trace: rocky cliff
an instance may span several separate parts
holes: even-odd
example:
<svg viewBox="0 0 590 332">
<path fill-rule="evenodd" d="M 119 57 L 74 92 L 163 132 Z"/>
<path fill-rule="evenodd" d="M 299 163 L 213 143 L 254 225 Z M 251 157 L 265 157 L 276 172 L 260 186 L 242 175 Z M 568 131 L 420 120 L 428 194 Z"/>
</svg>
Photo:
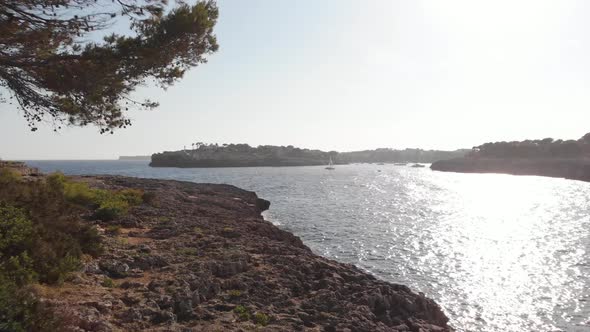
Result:
<svg viewBox="0 0 590 332">
<path fill-rule="evenodd" d="M 384 282 L 354 267 L 317 256 L 294 235 L 278 228 L 262 218 L 261 211 L 268 208 L 270 203 L 249 192 L 231 186 L 115 177 L 84 177 L 92 186 L 106 188 L 140 188 L 146 193 L 150 201 L 133 208 L 129 214 L 109 223 L 100 223 L 105 239 L 106 253 L 97 259 L 88 259 L 82 271 L 60 286 L 39 286 L 39 291 L 47 305 L 65 317 L 65 322 L 75 331 L 386 331 L 450 331 L 447 318 L 436 303 L 421 294 L 413 293 L 408 287 Z"/>
<path fill-rule="evenodd" d="M 500 173 L 518 175 L 530 175 L 554 177 L 585 181 L 590 181 L 590 159 L 585 158 L 494 158 L 467 157 L 435 162 L 431 165 L 431 169 L 438 171 L 473 173 Z"/>
<path fill-rule="evenodd" d="M 22 176 L 27 177 L 35 177 L 41 175 L 39 169 L 27 166 L 24 162 L 12 161 L 4 161 L 0 160 L 0 169 L 5 169 L 16 172 Z"/>
</svg>

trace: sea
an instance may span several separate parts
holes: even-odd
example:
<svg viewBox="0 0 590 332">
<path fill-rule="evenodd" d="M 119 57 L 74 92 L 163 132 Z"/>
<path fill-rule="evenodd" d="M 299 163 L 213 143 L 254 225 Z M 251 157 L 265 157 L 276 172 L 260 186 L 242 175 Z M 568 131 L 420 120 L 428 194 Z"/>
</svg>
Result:
<svg viewBox="0 0 590 332">
<path fill-rule="evenodd" d="M 407 285 L 417 292 L 422 292 L 439 303 L 457 331 L 557 331 L 590 332 L 590 183 L 554 178 L 492 174 L 469 174 L 434 172 L 428 168 L 413 168 L 409 166 L 365 164 L 337 166 L 334 171 L 315 166 L 307 167 L 202 168 L 198 169 L 152 168 L 144 161 L 27 161 L 29 165 L 40 168 L 44 172 L 62 171 L 66 174 L 111 174 L 137 177 L 180 180 L 201 183 L 223 183 L 254 191 L 261 197 L 271 201 L 270 210 L 264 213 L 265 219 L 298 236 L 317 254 L 342 262 L 351 263 L 384 280 Z"/>
</svg>

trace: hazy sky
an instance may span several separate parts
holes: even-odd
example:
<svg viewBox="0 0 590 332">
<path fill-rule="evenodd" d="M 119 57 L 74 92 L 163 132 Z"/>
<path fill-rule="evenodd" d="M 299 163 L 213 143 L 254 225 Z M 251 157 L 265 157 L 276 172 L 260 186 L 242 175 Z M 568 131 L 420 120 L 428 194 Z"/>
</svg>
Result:
<svg viewBox="0 0 590 332">
<path fill-rule="evenodd" d="M 177 149 L 196 141 L 230 143 L 286 145 L 344 151 L 379 147 L 453 149 L 472 146 L 489 141 L 552 137 L 577 139 L 590 129 L 590 1 L 507 1 L 299 0 L 220 0 L 220 20 L 216 29 L 221 49 L 205 64 L 189 72 L 183 80 L 166 91 L 150 88 L 139 90 L 138 96 L 149 96 L 162 104 L 156 111 L 131 113 L 135 125 L 114 135 L 99 135 L 96 128 L 69 128 L 55 134 L 50 127 L 43 127 L 36 133 L 29 132 L 23 117 L 6 104 L 0 104 L 0 157 L 8 159 L 105 159 Z"/>
</svg>

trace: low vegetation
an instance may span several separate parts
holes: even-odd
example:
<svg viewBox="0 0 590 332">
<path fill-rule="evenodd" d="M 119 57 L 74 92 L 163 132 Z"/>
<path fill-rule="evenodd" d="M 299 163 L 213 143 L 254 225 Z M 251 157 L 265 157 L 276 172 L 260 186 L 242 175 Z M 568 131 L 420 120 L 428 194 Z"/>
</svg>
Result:
<svg viewBox="0 0 590 332">
<path fill-rule="evenodd" d="M 111 235 L 119 235 L 121 232 L 121 225 L 110 225 L 106 227 L 105 232 Z"/>
<path fill-rule="evenodd" d="M 263 313 L 259 312 L 258 311 L 255 315 L 254 313 L 253 319 L 254 323 L 258 325 L 264 326 L 268 325 L 268 324 L 270 320 L 269 316 Z"/>
<path fill-rule="evenodd" d="M 88 208 L 94 209 L 93 218 L 105 221 L 109 221 L 115 219 L 118 215 L 126 214 L 131 206 L 138 205 L 143 202 L 143 191 L 132 189 L 125 189 L 117 191 L 111 191 L 100 189 L 90 188 L 87 183 L 68 181 L 63 174 L 57 173 L 48 177 L 48 182 L 52 183 L 63 191 L 65 199 L 75 204 Z"/>
<path fill-rule="evenodd" d="M 234 308 L 234 312 L 238 317 L 241 321 L 245 321 L 250 320 L 251 315 L 250 314 L 250 310 L 246 307 L 242 305 L 239 305 Z"/>
<path fill-rule="evenodd" d="M 106 278 L 102 281 L 101 285 L 104 287 L 110 288 L 114 288 L 115 287 L 115 283 L 114 282 L 111 278 L 107 277 L 104 277 Z"/>
<path fill-rule="evenodd" d="M 250 309 L 247 306 L 239 305 L 234 308 L 234 312 L 238 317 L 239 321 L 252 321 L 257 325 L 264 326 L 268 325 L 270 321 L 270 317 L 262 312 L 257 312 L 252 314 Z"/>
<path fill-rule="evenodd" d="M 189 248 L 182 248 L 177 250 L 177 252 L 179 255 L 186 256 L 198 256 L 198 252 L 199 253 L 197 248 L 193 248 L 187 247 Z"/>
<path fill-rule="evenodd" d="M 233 289 L 228 291 L 228 295 L 233 299 L 238 298 L 242 296 L 242 291 Z"/>
<path fill-rule="evenodd" d="M 63 174 L 54 174 L 42 179 L 24 180 L 18 173 L 8 169 L 0 169 L 0 331 L 36 331 L 57 330 L 56 323 L 46 317 L 42 305 L 36 301 L 31 285 L 35 283 L 59 284 L 66 280 L 68 274 L 80 268 L 83 255 L 95 257 L 102 253 L 101 238 L 96 228 L 87 219 L 111 220 L 116 217 L 127 212 L 129 208 L 142 202 L 142 192 L 134 190 L 111 191 L 91 188 L 85 183 L 69 181 Z M 111 226 L 109 231 L 118 232 L 118 228 Z"/>
</svg>

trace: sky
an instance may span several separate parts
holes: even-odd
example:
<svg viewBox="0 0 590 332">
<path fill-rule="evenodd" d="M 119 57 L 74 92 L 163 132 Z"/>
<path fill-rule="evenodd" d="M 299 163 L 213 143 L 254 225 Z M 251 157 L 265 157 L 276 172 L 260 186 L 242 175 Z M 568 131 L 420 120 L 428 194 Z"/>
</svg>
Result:
<svg viewBox="0 0 590 332">
<path fill-rule="evenodd" d="M 577 139 L 590 130 L 590 1 L 501 0 L 491 1 L 459 0 L 436 1 L 354 0 L 219 0 L 220 17 L 216 29 L 220 50 L 208 58 L 209 62 L 188 72 L 183 80 L 166 90 L 148 86 L 139 89 L 134 98 L 148 97 L 161 103 L 155 111 L 132 111 L 133 126 L 110 135 L 100 135 L 96 127 L 66 128 L 55 134 L 51 126 L 43 126 L 36 132 L 30 132 L 23 117 L 11 106 L 0 103 L 0 159 L 114 159 L 121 155 L 149 155 L 156 152 L 177 150 L 194 142 L 245 143 L 252 145 L 289 145 L 327 150 L 348 151 L 386 147 L 397 148 L 452 149 L 467 148 L 487 142 L 545 138 Z"/>
</svg>

